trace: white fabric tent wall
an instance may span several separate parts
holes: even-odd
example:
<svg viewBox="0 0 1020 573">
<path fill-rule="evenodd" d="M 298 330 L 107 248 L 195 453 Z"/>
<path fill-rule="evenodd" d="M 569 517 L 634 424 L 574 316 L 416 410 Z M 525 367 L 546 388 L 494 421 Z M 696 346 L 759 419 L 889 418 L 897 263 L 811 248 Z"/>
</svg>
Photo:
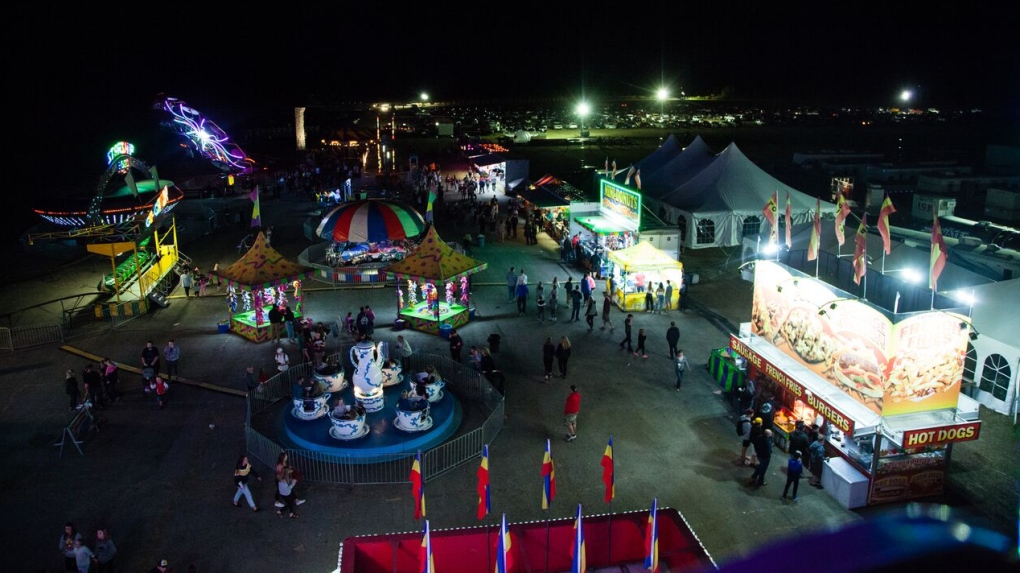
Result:
<svg viewBox="0 0 1020 573">
<path fill-rule="evenodd" d="M 1020 279 L 1012 279 L 958 290 L 973 295 L 973 306 L 971 312 L 971 320 L 978 335 L 977 339 L 971 342 L 976 354 L 976 366 L 973 380 L 979 384 L 973 391 L 973 398 L 988 408 L 1007 415 L 1016 414 L 1018 383 L 1020 379 L 1020 342 L 1017 338 L 1017 322 L 1015 310 L 1020 301 Z M 985 361 L 993 354 L 998 354 L 1004 358 L 1010 369 L 1009 384 L 1005 400 L 996 399 L 991 393 L 980 389 L 981 378 L 987 375 Z"/>
</svg>

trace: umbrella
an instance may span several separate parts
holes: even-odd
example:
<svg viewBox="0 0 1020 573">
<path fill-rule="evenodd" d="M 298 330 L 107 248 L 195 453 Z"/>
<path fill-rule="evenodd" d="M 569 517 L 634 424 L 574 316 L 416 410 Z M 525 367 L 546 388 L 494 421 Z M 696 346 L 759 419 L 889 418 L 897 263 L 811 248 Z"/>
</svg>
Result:
<svg viewBox="0 0 1020 573">
<path fill-rule="evenodd" d="M 395 202 L 376 200 L 365 200 L 343 204 L 333 209 L 325 215 L 316 230 L 316 234 L 322 238 L 339 242 L 378 242 L 388 240 L 398 240 L 416 237 L 422 233 L 425 225 L 422 216 L 411 207 Z"/>
</svg>

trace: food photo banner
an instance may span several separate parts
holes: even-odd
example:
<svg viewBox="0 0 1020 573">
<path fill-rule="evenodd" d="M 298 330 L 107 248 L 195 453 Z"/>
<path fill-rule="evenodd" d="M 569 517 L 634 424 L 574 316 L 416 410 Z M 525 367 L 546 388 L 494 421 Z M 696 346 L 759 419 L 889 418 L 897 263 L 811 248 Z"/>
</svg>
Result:
<svg viewBox="0 0 1020 573">
<path fill-rule="evenodd" d="M 878 414 L 887 416 L 956 408 L 959 397 L 969 329 L 965 316 L 940 310 L 907 314 L 893 321 L 884 311 L 839 289 L 776 262 L 758 260 L 756 264 L 751 325 L 753 332 Z"/>
<path fill-rule="evenodd" d="M 641 195 L 624 187 L 603 179 L 601 183 L 601 196 L 600 203 L 602 208 L 618 215 L 633 223 L 636 229 L 640 227 L 641 211 Z"/>
</svg>

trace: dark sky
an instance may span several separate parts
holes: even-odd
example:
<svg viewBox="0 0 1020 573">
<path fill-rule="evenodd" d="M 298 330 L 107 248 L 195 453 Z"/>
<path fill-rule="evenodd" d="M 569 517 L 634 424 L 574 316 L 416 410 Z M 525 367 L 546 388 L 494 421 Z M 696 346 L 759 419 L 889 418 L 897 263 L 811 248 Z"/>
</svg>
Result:
<svg viewBox="0 0 1020 573">
<path fill-rule="evenodd" d="M 10 166 L 21 175 L 38 175 L 59 156 L 104 147 L 113 137 L 136 138 L 157 129 L 148 108 L 159 91 L 187 101 L 223 126 L 230 125 L 244 106 L 272 105 L 286 109 L 316 101 L 408 101 L 425 89 L 437 100 L 509 97 L 564 98 L 564 108 L 583 96 L 594 103 L 625 95 L 649 94 L 661 83 L 691 95 L 716 94 L 726 90 L 738 97 L 795 104 L 894 105 L 901 88 L 915 89 L 918 107 L 954 108 L 1017 106 L 1020 52 L 1015 46 L 1019 11 L 992 2 L 672 2 L 566 3 L 542 2 L 415 3 L 410 11 L 399 4 L 332 2 L 330 8 L 296 9 L 301 3 L 204 3 L 159 3 L 159 12 L 134 4 L 76 4 L 67 10 L 41 1 L 8 12 L 3 36 L 8 110 L 31 153 Z M 278 6 L 264 12 L 258 5 Z"/>
</svg>

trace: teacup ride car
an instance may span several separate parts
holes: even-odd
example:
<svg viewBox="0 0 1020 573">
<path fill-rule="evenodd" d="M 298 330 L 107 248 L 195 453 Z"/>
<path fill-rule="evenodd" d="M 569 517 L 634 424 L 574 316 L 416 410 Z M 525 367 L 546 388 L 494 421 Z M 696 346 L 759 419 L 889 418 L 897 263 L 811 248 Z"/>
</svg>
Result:
<svg viewBox="0 0 1020 573">
<path fill-rule="evenodd" d="M 366 412 L 362 409 L 352 408 L 348 414 L 340 417 L 335 416 L 334 412 L 330 411 L 328 415 L 332 425 L 329 430 L 329 433 L 332 438 L 340 440 L 352 440 L 360 438 L 368 434 L 370 429 L 366 423 Z"/>
<path fill-rule="evenodd" d="M 402 372 L 402 368 L 400 364 L 394 364 L 391 366 L 385 366 L 381 368 L 382 376 L 382 385 L 384 388 L 399 384 L 403 379 Z"/>
<path fill-rule="evenodd" d="M 445 380 L 439 379 L 429 383 L 429 375 L 425 372 L 419 372 L 416 376 L 416 380 L 424 382 L 427 400 L 432 403 L 437 402 L 443 398 L 444 394 L 443 389 L 446 383 Z"/>
<path fill-rule="evenodd" d="M 316 396 L 308 397 L 297 397 L 293 399 L 293 408 L 291 412 L 292 416 L 298 419 L 308 421 L 317 419 L 327 415 L 329 408 L 327 403 L 332 394 L 328 392 L 324 392 Z"/>
<path fill-rule="evenodd" d="M 344 377 L 343 367 L 338 364 L 326 363 L 313 369 L 312 377 L 314 381 L 322 387 L 325 392 L 337 393 L 346 388 L 349 384 Z"/>
<path fill-rule="evenodd" d="M 396 408 L 396 416 L 394 420 L 394 426 L 399 429 L 406 432 L 421 432 L 429 429 L 433 426 L 433 421 L 430 415 L 430 406 L 428 400 L 412 400 L 405 398 L 401 398 L 398 402 Z"/>
</svg>

